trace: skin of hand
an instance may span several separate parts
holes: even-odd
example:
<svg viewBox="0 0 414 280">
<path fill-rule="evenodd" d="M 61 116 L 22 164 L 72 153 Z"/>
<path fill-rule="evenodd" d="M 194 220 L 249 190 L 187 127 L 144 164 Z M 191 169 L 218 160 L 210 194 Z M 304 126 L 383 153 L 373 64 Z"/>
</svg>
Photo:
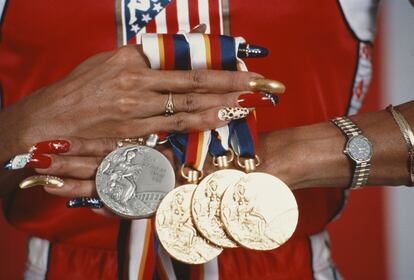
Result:
<svg viewBox="0 0 414 280">
<path fill-rule="evenodd" d="M 261 155 L 262 164 L 259 170 L 275 175 L 287 183 L 292 189 L 322 187 L 350 187 L 354 165 L 343 152 L 347 140 L 339 128 L 330 122 L 316 124 L 277 131 L 261 135 L 258 154 Z M 398 126 L 388 111 L 381 111 L 354 115 L 349 118 L 360 128 L 365 136 L 372 142 L 374 152 L 371 161 L 371 169 L 367 186 L 385 185 L 389 186 L 410 185 L 410 179 L 408 164 L 408 149 Z M 397 107 L 413 128 L 414 124 L 414 100 Z"/>
<path fill-rule="evenodd" d="M 261 158 L 262 163 L 258 170 L 277 176 L 293 189 L 320 187 L 348 187 L 351 181 L 353 167 L 350 160 L 342 153 L 347 139 L 336 126 L 329 122 L 316 124 L 277 131 L 260 135 L 261 141 L 258 152 Z M 407 166 L 408 154 L 406 146 L 399 129 L 388 111 L 380 111 L 352 116 L 352 120 L 360 127 L 366 137 L 371 140 L 374 150 L 370 175 L 369 185 L 400 185 L 409 184 L 409 175 Z M 46 169 L 36 169 L 37 173 L 54 175 L 64 178 L 64 186 L 58 189 L 45 187 L 46 191 L 52 194 L 70 198 L 77 197 L 97 197 L 94 179 L 97 168 L 103 157 L 116 147 L 116 139 L 92 139 L 70 138 L 71 148 L 66 154 L 48 155 L 52 160 L 52 165 Z M 398 108 L 410 123 L 414 123 L 414 101 L 399 106 Z M 211 158 L 207 157 L 204 173 L 208 174 L 215 171 L 211 163 Z M 171 150 L 161 146 L 160 151 L 164 153 L 170 161 L 174 162 Z M 103 215 L 114 215 L 106 209 L 93 210 Z M 177 169 L 177 182 L 184 183 Z"/>
<path fill-rule="evenodd" d="M 92 138 L 105 137 L 140 137 L 154 132 L 201 130 L 215 127 L 225 124 L 217 118 L 217 112 L 221 107 L 237 107 L 237 97 L 241 91 L 249 91 L 249 80 L 262 76 L 253 73 L 205 70 L 183 71 L 162 71 L 149 69 L 143 55 L 137 46 L 128 46 L 116 50 L 95 55 L 81 64 L 64 79 L 44 88 L 38 90 L 0 112 L 0 128 L 1 134 L 0 160 L 4 161 L 14 155 L 27 151 L 28 147 L 41 140 L 63 138 L 67 136 Z M 174 114 L 171 118 L 163 116 L 169 92 L 174 93 Z"/>
<path fill-rule="evenodd" d="M 175 131 L 181 132 L 210 129 L 228 123 L 217 118 L 218 110 L 224 107 L 238 107 L 237 99 L 241 92 L 250 91 L 249 80 L 263 78 L 256 73 L 206 70 L 180 71 L 151 70 L 139 46 L 126 46 L 113 51 L 98 54 L 83 62 L 62 80 L 34 92 L 28 96 L 0 111 L 0 161 L 4 162 L 15 155 L 27 152 L 32 145 L 43 140 L 52 139 L 62 139 L 72 137 L 95 138 L 134 138 L 148 135 L 152 133 Z M 0 196 L 4 196 L 14 189 L 28 172 L 0 170 Z M 173 93 L 174 115 L 169 117 L 164 116 L 169 91 Z"/>
<path fill-rule="evenodd" d="M 70 148 L 67 152 L 59 154 L 51 154 L 45 155 L 50 158 L 52 163 L 50 167 L 46 169 L 34 169 L 39 174 L 45 174 L 57 176 L 64 180 L 64 184 L 61 188 L 44 187 L 45 191 L 51 194 L 66 197 L 69 199 L 77 197 L 99 197 L 96 191 L 95 178 L 97 169 L 105 156 L 114 150 L 117 146 L 117 139 L 113 138 L 103 138 L 95 139 L 77 138 L 73 137 L 64 139 L 70 143 Z M 174 158 L 171 149 L 163 146 L 157 146 L 157 150 L 161 151 L 173 164 Z M 115 217 L 116 215 L 106 208 L 100 209 L 91 209 L 96 213 L 110 217 Z"/>
</svg>

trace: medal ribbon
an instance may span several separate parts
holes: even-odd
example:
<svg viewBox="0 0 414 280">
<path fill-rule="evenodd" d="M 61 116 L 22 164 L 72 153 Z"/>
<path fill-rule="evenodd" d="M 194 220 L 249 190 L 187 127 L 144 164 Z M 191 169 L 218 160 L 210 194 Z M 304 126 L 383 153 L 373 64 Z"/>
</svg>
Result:
<svg viewBox="0 0 414 280">
<path fill-rule="evenodd" d="M 243 38 L 218 35 L 210 35 L 194 33 L 185 33 L 183 34 L 142 34 L 142 48 L 149 61 L 152 69 L 169 70 L 211 69 L 236 71 L 237 70 L 246 71 L 246 67 L 243 61 L 237 58 L 238 45 L 245 42 Z M 228 125 L 215 130 L 216 134 L 211 138 L 211 131 L 198 132 L 187 134 L 172 134 L 167 137 L 177 159 L 181 163 L 200 171 L 202 170 L 208 151 L 217 156 L 224 155 L 229 148 L 229 139 L 230 137 L 232 146 L 239 155 L 249 157 L 254 157 L 256 139 L 255 134 L 255 114 L 250 114 L 248 118 L 232 122 Z M 174 274 L 171 260 L 159 244 L 155 234 L 153 218 L 143 220 L 133 220 L 131 227 L 128 272 L 129 279 L 166 279 Z M 206 263 L 203 269 L 200 265 L 200 272 L 204 271 L 210 264 Z M 133 236 L 137 232 L 146 234 L 142 236 Z M 141 239 L 136 242 L 132 239 Z M 210 262 L 217 262 L 216 259 Z"/>
<path fill-rule="evenodd" d="M 216 129 L 212 132 L 211 141 L 209 150 L 210 154 L 214 157 L 217 157 L 226 155 L 226 154 L 229 149 L 229 126 L 226 126 Z"/>
</svg>

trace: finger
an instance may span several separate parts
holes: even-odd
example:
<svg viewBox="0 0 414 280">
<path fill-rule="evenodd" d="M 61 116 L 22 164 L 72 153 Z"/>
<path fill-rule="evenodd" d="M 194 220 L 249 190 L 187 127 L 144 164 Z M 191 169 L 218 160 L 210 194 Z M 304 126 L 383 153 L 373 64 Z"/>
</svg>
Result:
<svg viewBox="0 0 414 280">
<path fill-rule="evenodd" d="M 119 216 L 114 213 L 107 208 L 103 207 L 105 208 L 97 209 L 90 209 L 97 214 L 110 218 L 119 218 Z"/>
<path fill-rule="evenodd" d="M 168 101 L 171 97 L 172 110 L 176 113 L 181 112 L 200 112 L 216 107 L 234 107 L 238 106 L 237 98 L 243 93 L 238 92 L 223 94 L 200 94 L 196 93 L 180 94 L 172 94 L 171 96 L 168 94 L 159 94 L 155 97 L 144 107 L 139 112 L 139 118 L 147 118 L 156 115 L 161 115 L 165 114 Z"/>
<path fill-rule="evenodd" d="M 45 191 L 53 195 L 64 197 L 72 198 L 79 197 L 97 197 L 95 181 L 89 180 L 80 180 L 65 178 L 63 186 L 59 188 L 44 187 Z"/>
<path fill-rule="evenodd" d="M 66 139 L 70 143 L 70 147 L 64 155 L 88 156 L 102 157 L 113 151 L 117 146 L 118 138 L 110 138 L 108 137 L 89 139 L 77 137 L 71 137 Z"/>
<path fill-rule="evenodd" d="M 144 137 L 152 133 L 171 132 L 183 132 L 200 131 L 212 129 L 226 125 L 230 120 L 245 117 L 249 114 L 248 108 L 232 107 L 230 109 L 238 111 L 234 115 L 238 118 L 233 118 L 228 114 L 223 115 L 225 118 L 220 119 L 219 116 L 223 110 L 226 110 L 230 108 L 216 107 L 202 112 L 194 113 L 181 112 L 168 117 L 162 116 L 158 116 L 142 119 L 134 119 L 126 121 L 112 121 L 102 124 L 93 131 L 93 137 L 108 137 L 131 138 Z M 88 138 L 90 131 L 82 131 L 80 132 Z"/>
<path fill-rule="evenodd" d="M 156 132 L 184 132 L 201 131 L 213 129 L 226 125 L 229 121 L 246 117 L 249 113 L 249 109 L 245 108 L 234 107 L 230 108 L 215 107 L 199 113 L 187 113 L 183 112 L 175 114 L 169 117 L 159 116 L 125 124 L 130 126 L 129 129 L 133 130 L 135 125 L 140 127 L 143 132 L 148 134 Z"/>
<path fill-rule="evenodd" d="M 87 157 L 69 156 L 49 155 L 51 162 L 50 167 L 41 169 L 39 168 L 35 171 L 41 174 L 48 174 L 58 176 L 69 177 L 81 179 L 89 179 L 94 178 L 97 169 L 99 165 L 102 160 L 102 157 Z"/>
<path fill-rule="evenodd" d="M 186 93 L 190 92 L 205 93 L 223 93 L 239 91 L 247 91 L 251 90 L 250 82 L 263 77 L 258 74 L 250 72 L 234 71 L 208 70 L 175 71 L 159 70 L 147 70 L 151 71 L 153 82 L 150 87 L 153 90 L 163 92 L 167 92 Z"/>
<path fill-rule="evenodd" d="M 109 153 L 117 147 L 117 138 L 105 138 L 89 139 L 77 137 L 68 137 L 64 139 L 50 140 L 40 142 L 33 146 L 30 150 L 30 152 L 38 154 L 61 154 L 65 155 L 88 156 L 95 156 L 99 157 L 107 155 Z"/>
</svg>

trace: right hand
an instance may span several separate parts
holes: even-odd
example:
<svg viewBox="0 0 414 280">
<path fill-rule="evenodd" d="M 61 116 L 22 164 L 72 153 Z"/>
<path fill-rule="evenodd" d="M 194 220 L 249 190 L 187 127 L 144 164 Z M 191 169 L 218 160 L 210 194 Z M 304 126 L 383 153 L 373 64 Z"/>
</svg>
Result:
<svg viewBox="0 0 414 280">
<path fill-rule="evenodd" d="M 0 119 L 8 121 L 2 128 L 12 135 L 18 149 L 10 149 L 15 153 L 22 152 L 35 143 L 45 139 L 72 137 L 98 138 L 103 137 L 140 137 L 154 132 L 204 130 L 222 126 L 227 122 L 217 119 L 217 111 L 223 107 L 237 107 L 237 97 L 241 91 L 248 91 L 250 79 L 262 77 L 254 73 L 205 70 L 183 71 L 165 71 L 153 70 L 148 67 L 144 56 L 138 46 L 129 46 L 93 56 L 81 64 L 64 79 L 34 92 L 27 97 L 1 111 Z M 169 91 L 174 93 L 174 109 L 177 113 L 170 117 L 163 116 Z"/>
</svg>

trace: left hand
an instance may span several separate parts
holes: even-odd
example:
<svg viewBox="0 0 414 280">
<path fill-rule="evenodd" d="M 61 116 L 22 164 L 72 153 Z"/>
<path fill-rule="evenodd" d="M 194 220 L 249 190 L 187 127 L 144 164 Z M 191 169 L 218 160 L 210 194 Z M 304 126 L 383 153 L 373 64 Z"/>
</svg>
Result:
<svg viewBox="0 0 414 280">
<path fill-rule="evenodd" d="M 54 150 L 47 151 L 41 156 L 49 158 L 48 167 L 44 168 L 35 168 L 36 172 L 40 174 L 51 175 L 61 178 L 64 182 L 63 186 L 59 188 L 44 186 L 45 191 L 51 194 L 59 196 L 66 197 L 70 199 L 80 197 L 91 197 L 98 198 L 95 181 L 96 172 L 101 162 L 105 156 L 117 148 L 117 141 L 120 139 L 110 138 L 91 139 L 79 138 L 69 138 L 64 140 L 69 144 L 65 152 L 56 154 Z M 117 216 L 105 207 L 100 209 L 91 209 L 96 213 L 107 216 Z M 164 153 L 171 159 L 172 155 L 167 152 L 167 149 L 163 149 Z"/>
</svg>

